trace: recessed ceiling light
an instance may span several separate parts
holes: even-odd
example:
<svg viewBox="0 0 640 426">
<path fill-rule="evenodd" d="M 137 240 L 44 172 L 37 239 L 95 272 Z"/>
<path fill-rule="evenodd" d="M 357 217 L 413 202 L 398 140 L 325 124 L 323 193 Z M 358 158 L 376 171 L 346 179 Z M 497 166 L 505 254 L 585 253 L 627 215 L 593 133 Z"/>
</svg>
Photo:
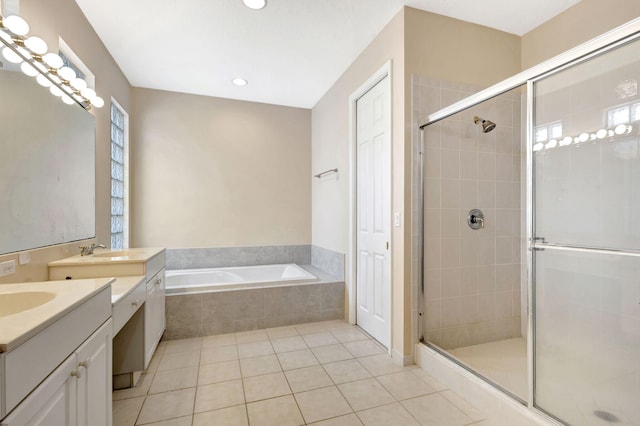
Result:
<svg viewBox="0 0 640 426">
<path fill-rule="evenodd" d="M 266 5 L 266 0 L 243 0 L 244 5 L 249 8 L 251 9 L 258 10 L 264 8 Z"/>
<path fill-rule="evenodd" d="M 248 84 L 248 81 L 242 78 L 234 78 L 232 81 L 233 84 L 237 86 L 244 86 Z"/>
</svg>

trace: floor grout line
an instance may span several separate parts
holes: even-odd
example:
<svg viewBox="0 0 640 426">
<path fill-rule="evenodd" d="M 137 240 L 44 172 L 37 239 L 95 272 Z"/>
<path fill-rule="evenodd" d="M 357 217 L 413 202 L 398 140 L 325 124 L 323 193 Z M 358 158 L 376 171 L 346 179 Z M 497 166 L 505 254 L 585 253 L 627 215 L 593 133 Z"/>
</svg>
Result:
<svg viewBox="0 0 640 426">
<path fill-rule="evenodd" d="M 363 333 L 366 338 L 347 342 L 341 342 L 333 331 L 349 327 L 338 327 L 321 329 L 318 325 L 318 329 L 310 326 L 306 334 L 298 334 L 294 336 L 272 337 L 266 331 L 267 341 L 272 351 L 278 364 L 280 370 L 278 372 L 284 377 L 289 392 L 285 395 L 274 396 L 254 401 L 250 403 L 266 401 L 291 395 L 301 416 L 306 424 L 308 423 L 304 416 L 296 394 L 314 391 L 334 386 L 351 411 L 349 413 L 318 420 L 323 421 L 354 414 L 358 420 L 362 422 L 361 418 L 339 386 L 359 381 L 373 379 L 385 392 L 391 396 L 392 401 L 366 408 L 359 411 L 365 411 L 395 404 L 399 404 L 411 417 L 417 421 L 415 415 L 404 406 L 403 402 L 412 399 L 434 394 L 439 394 L 449 389 L 435 390 L 431 393 L 410 398 L 399 399 L 377 378 L 398 373 L 405 370 L 389 371 L 383 366 L 377 370 L 383 372 L 377 375 L 363 364 L 362 359 L 371 358 L 382 355 L 377 353 L 360 356 L 356 356 L 346 347 L 344 343 L 365 342 L 377 343 Z M 200 374 L 204 365 L 214 365 L 229 361 L 210 362 L 202 365 L 202 354 L 204 350 L 230 346 L 234 345 L 236 358 L 232 361 L 237 361 L 240 374 L 239 379 L 226 380 L 215 382 L 210 384 L 224 383 L 237 380 L 241 380 L 246 420 L 250 423 L 248 408 L 247 391 L 244 380 L 275 373 L 266 373 L 245 377 L 245 372 L 240 361 L 239 344 L 258 343 L 266 341 L 238 343 L 234 333 L 235 344 L 226 344 L 204 347 L 204 338 L 200 338 L 199 352 L 197 357 L 196 374 L 195 393 L 191 413 L 191 425 L 195 425 L 195 409 L 200 383 Z M 294 392 L 290 379 L 285 373 L 312 367 L 320 367 L 322 371 L 329 379 L 331 384 L 316 387 L 302 391 Z M 370 377 L 349 380 L 345 382 L 337 383 L 327 370 L 326 365 L 354 360 Z M 157 362 L 156 371 L 145 371 L 144 376 L 149 375 L 151 381 L 148 388 L 143 395 L 120 399 L 113 402 L 130 400 L 134 398 L 143 397 L 142 403 L 136 417 L 135 424 L 139 421 L 142 410 L 149 396 L 189 389 L 192 387 L 168 390 L 154 394 L 150 393 L 164 355 L 171 355 L 190 352 L 174 352 L 166 354 L 166 346 L 157 361 L 152 359 L 152 362 Z M 285 370 L 278 355 L 305 350 L 310 353 L 317 364 Z M 345 350 L 352 358 L 322 363 L 313 349 L 329 346 L 336 346 Z M 296 349 L 277 352 L 273 341 L 292 337 L 299 337 L 304 343 L 305 349 Z M 327 333 L 335 339 L 338 343 L 330 343 L 311 348 L 304 338 L 305 335 Z M 466 415 L 457 405 L 440 395 L 446 400 L 459 412 Z M 237 404 L 227 407 L 222 407 L 204 412 L 217 411 L 241 405 Z M 179 367 L 161 371 L 168 371 L 181 369 L 190 367 Z M 417 375 L 416 378 L 427 384 L 430 384 Z M 265 355 L 256 355 L 245 359 L 257 358 Z M 180 416 L 157 421 L 162 421 L 180 418 Z M 474 424 L 485 420 L 478 420 L 468 424 Z M 362 333 L 359 328 L 355 327 L 358 331 Z M 300 332 L 296 327 L 295 332 Z M 371 368 L 377 364 L 371 364 Z M 142 382 L 144 375 L 140 380 Z"/>
</svg>

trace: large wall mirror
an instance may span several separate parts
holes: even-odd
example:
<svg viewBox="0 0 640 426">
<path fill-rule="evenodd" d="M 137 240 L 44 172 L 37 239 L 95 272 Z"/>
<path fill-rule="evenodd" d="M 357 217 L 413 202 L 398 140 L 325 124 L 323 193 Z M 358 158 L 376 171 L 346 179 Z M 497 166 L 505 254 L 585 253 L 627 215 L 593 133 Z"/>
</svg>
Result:
<svg viewBox="0 0 640 426">
<path fill-rule="evenodd" d="M 79 104 L 68 105 L 36 83 L 35 79 L 24 75 L 17 66 L 4 62 L 0 68 L 0 162 L 0 254 L 9 253 L 91 238 L 95 237 L 95 118 Z"/>
</svg>

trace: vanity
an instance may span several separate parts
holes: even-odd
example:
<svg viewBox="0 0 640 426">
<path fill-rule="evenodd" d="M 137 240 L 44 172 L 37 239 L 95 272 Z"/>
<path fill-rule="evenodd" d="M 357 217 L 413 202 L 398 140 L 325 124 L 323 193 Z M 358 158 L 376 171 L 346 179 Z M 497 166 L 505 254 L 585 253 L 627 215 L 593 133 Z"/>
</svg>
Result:
<svg viewBox="0 0 640 426">
<path fill-rule="evenodd" d="M 68 281 L 62 281 L 10 284 L 0 286 L 0 420 L 0 426 L 12 426 L 30 424 L 42 424 L 44 418 L 48 424 L 73 425 L 77 424 L 106 426 L 111 425 L 111 400 L 112 332 L 110 288 L 112 278 L 78 280 L 71 287 Z"/>
<path fill-rule="evenodd" d="M 119 389 L 134 386 L 142 371 L 147 368 L 165 329 L 165 248 L 138 248 L 123 250 L 102 250 L 86 256 L 78 255 L 48 263 L 49 280 L 73 280 L 89 278 L 114 277 L 111 297 L 113 317 L 113 389 Z"/>
</svg>

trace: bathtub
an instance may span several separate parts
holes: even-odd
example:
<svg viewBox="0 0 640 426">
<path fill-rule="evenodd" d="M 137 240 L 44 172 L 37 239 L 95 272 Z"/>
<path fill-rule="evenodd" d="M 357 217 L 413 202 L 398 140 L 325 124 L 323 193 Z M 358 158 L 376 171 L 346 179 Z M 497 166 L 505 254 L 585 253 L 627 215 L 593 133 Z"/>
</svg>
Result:
<svg viewBox="0 0 640 426">
<path fill-rule="evenodd" d="M 199 293 L 262 288 L 277 286 L 294 285 L 317 282 L 317 277 L 296 264 L 276 264 L 255 266 L 202 269 L 172 270 L 166 271 L 166 291 L 167 295 L 176 294 Z"/>
</svg>

